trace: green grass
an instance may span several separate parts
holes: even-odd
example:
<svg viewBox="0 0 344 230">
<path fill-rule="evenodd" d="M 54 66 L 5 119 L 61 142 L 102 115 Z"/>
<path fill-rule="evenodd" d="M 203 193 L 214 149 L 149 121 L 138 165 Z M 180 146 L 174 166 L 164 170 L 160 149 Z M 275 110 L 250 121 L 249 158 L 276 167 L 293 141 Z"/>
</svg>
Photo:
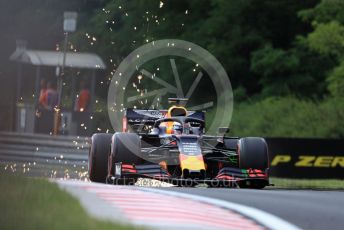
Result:
<svg viewBox="0 0 344 230">
<path fill-rule="evenodd" d="M 15 175 L 10 175 L 0 171 L 0 223 L 1 229 L 85 229 L 121 229 L 125 230 L 134 228 L 114 224 L 114 223 L 98 220 L 89 216 L 81 206 L 77 200 L 67 193 L 60 190 L 56 184 L 51 183 L 44 179 L 27 178 Z"/>
<path fill-rule="evenodd" d="M 273 187 L 278 188 L 299 189 L 330 189 L 344 189 L 344 180 L 334 179 L 294 179 L 278 178 L 272 177 L 274 178 L 270 178 L 270 182 L 276 186 Z"/>
</svg>

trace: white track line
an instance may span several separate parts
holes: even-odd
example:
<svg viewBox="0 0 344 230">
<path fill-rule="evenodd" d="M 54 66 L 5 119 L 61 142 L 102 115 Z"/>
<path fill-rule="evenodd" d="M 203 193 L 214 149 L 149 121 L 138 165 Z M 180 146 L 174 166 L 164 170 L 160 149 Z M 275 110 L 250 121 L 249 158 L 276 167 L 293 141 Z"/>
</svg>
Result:
<svg viewBox="0 0 344 230">
<path fill-rule="evenodd" d="M 86 187 L 97 188 L 102 189 L 98 191 L 97 190 L 93 191 L 96 192 L 100 198 L 104 199 L 111 203 L 112 203 L 112 199 L 107 196 L 114 192 L 105 190 L 111 188 L 116 189 L 117 186 L 120 189 L 131 190 L 134 197 L 132 197 L 131 202 L 135 202 L 135 193 L 140 193 L 139 191 L 150 193 L 150 194 L 155 193 L 157 198 L 160 196 L 168 196 L 176 198 L 183 198 L 187 200 L 201 202 L 201 203 L 223 208 L 236 212 L 248 218 L 261 224 L 269 229 L 275 230 L 279 229 L 288 230 L 299 230 L 300 228 L 292 224 L 285 221 L 280 218 L 261 210 L 243 205 L 235 203 L 222 200 L 195 195 L 172 191 L 168 191 L 157 189 L 144 187 L 134 186 L 121 186 L 107 185 L 96 183 L 87 183 L 79 181 L 63 181 L 51 180 L 61 185 L 66 185 L 79 187 L 80 186 L 86 188 Z M 118 208 L 121 208 L 120 206 L 124 205 L 122 208 L 125 208 L 125 205 L 129 205 L 131 200 L 122 199 L 126 197 L 117 197 L 122 198 L 121 201 L 113 204 Z M 145 195 L 141 195 L 144 202 L 149 201 L 146 197 Z M 152 225 L 146 222 L 146 226 Z M 163 204 L 160 208 L 164 208 Z M 125 204 L 126 200 L 129 203 Z M 149 197 L 148 193 L 147 197 Z"/>
<path fill-rule="evenodd" d="M 279 229 L 288 230 L 300 230 L 300 228 L 280 218 L 261 210 L 243 205 L 235 203 L 207 197 L 182 193 L 178 192 L 161 190 L 152 188 L 144 188 L 140 187 L 141 190 L 167 195 L 184 198 L 207 203 L 212 204 L 216 206 L 226 208 L 235 211 L 260 223 L 270 229 L 275 230 L 281 230 Z"/>
</svg>

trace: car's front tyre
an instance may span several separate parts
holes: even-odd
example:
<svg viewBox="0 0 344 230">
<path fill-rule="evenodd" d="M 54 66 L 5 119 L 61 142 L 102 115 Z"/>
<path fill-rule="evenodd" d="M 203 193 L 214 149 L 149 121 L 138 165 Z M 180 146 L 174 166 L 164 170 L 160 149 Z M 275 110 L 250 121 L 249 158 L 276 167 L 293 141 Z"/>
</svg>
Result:
<svg viewBox="0 0 344 230">
<path fill-rule="evenodd" d="M 118 163 L 134 165 L 138 165 L 143 163 L 145 161 L 140 157 L 141 149 L 141 141 L 139 136 L 135 133 L 124 133 L 118 132 L 113 135 L 111 141 L 111 151 L 109 152 L 108 163 L 108 176 L 107 182 L 114 184 L 123 184 L 130 185 L 135 184 L 137 178 L 123 178 L 125 177 L 117 178 L 115 177 L 116 171 L 115 164 Z M 115 178 L 113 180 L 110 178 Z"/>
<path fill-rule="evenodd" d="M 269 167 L 268 152 L 268 147 L 266 142 L 264 138 L 256 137 L 246 137 L 244 138 L 240 138 L 238 142 L 237 152 L 238 154 L 238 159 L 239 167 L 242 169 L 255 169 L 264 170 L 268 168 Z"/>
<path fill-rule="evenodd" d="M 240 169 L 256 170 L 260 170 L 264 173 L 266 173 L 269 166 L 268 149 L 267 143 L 264 138 L 256 137 L 246 137 L 239 139 L 237 144 L 238 162 Z M 253 180 L 239 182 L 240 188 L 248 188 L 261 189 L 265 187 L 268 183 L 268 181 L 264 179 L 251 179 Z"/>
</svg>

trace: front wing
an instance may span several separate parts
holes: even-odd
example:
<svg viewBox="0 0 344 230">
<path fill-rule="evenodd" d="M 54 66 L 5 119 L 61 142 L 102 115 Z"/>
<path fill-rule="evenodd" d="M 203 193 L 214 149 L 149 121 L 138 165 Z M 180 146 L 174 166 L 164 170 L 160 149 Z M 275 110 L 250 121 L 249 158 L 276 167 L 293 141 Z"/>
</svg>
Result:
<svg viewBox="0 0 344 230">
<path fill-rule="evenodd" d="M 246 184 L 258 182 L 262 184 L 269 185 L 268 173 L 269 172 L 255 169 L 242 169 L 227 167 L 221 168 L 215 178 L 178 178 L 171 175 L 168 171 L 157 164 L 152 164 L 136 165 L 128 164 L 116 163 L 116 171 L 114 179 L 121 178 L 121 179 L 142 178 L 148 178 L 170 183 L 175 185 L 182 186 L 194 186 L 200 184 L 206 184 L 211 187 L 237 187 L 238 184 L 246 183 Z"/>
</svg>

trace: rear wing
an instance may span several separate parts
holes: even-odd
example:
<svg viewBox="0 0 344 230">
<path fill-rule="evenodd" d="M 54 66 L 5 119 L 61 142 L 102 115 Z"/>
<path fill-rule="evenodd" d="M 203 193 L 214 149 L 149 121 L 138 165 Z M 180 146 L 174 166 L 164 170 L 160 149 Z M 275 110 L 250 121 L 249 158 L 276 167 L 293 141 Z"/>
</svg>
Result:
<svg viewBox="0 0 344 230">
<path fill-rule="evenodd" d="M 159 119 L 164 118 L 167 113 L 167 110 L 147 110 L 139 109 L 127 108 L 124 115 L 123 122 L 123 131 L 125 131 L 129 128 L 137 131 L 137 127 L 148 126 L 152 125 L 156 122 L 155 121 Z M 205 120 L 205 112 L 203 111 L 188 111 L 188 113 L 187 117 L 190 117 Z"/>
</svg>

